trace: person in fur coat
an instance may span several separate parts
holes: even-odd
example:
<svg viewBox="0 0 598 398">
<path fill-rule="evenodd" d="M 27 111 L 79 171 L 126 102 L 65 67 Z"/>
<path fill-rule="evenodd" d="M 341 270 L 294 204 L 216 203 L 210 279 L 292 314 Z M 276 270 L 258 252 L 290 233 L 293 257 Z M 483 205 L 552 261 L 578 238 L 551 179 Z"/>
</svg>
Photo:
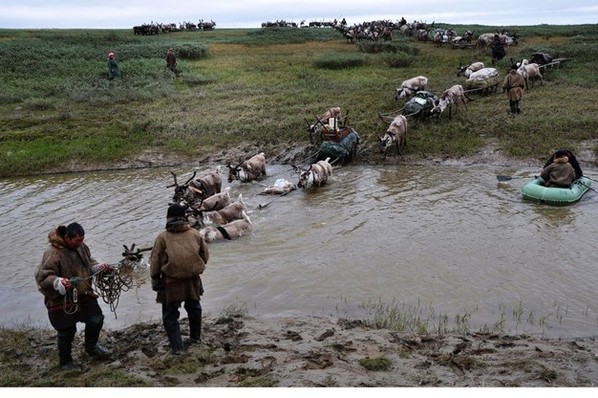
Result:
<svg viewBox="0 0 598 398">
<path fill-rule="evenodd" d="M 540 176 L 544 181 L 544 185 L 548 187 L 552 187 L 569 188 L 575 179 L 575 170 L 569 162 L 569 158 L 564 154 L 558 157 L 555 157 L 553 162 L 543 169 Z"/>
<path fill-rule="evenodd" d="M 100 263 L 92 257 L 89 247 L 84 243 L 85 231 L 79 223 L 72 223 L 66 226 L 62 225 L 51 231 L 48 235 L 48 246 L 43 255 L 41 263 L 35 273 L 35 279 L 38 289 L 44 296 L 44 301 L 47 308 L 50 322 L 57 332 L 59 363 L 64 370 L 80 370 L 79 366 L 72 360 L 72 344 L 77 330 L 76 323 L 81 322 L 85 323 L 85 332 L 84 343 L 86 354 L 98 359 L 109 359 L 111 352 L 97 343 L 103 324 L 104 316 L 98 304 L 98 297 L 92 289 L 92 275 L 102 272 L 112 272 L 112 268 L 107 263 Z"/>
</svg>

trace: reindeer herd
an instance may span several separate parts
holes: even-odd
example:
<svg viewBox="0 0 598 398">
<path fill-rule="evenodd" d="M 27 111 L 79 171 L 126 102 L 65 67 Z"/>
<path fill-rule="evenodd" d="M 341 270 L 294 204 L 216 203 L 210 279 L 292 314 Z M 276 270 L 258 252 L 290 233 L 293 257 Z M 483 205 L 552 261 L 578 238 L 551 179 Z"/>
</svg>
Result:
<svg viewBox="0 0 598 398">
<path fill-rule="evenodd" d="M 220 166 L 214 170 L 208 171 L 198 176 L 196 171 L 184 183 L 179 184 L 175 173 L 171 172 L 175 182 L 168 188 L 174 188 L 172 203 L 178 203 L 186 207 L 186 216 L 191 226 L 199 230 L 200 234 L 207 243 L 218 241 L 235 239 L 248 234 L 253 228 L 253 223 L 249 217 L 250 213 L 241 193 L 234 202 L 230 194 L 230 187 L 222 189 L 223 177 Z M 305 189 L 313 189 L 321 187 L 327 183 L 332 174 L 332 166 L 329 158 L 312 163 L 308 168 L 294 167 L 299 176 L 295 184 L 282 179 L 277 180 L 274 185 L 265 188 L 263 194 L 287 195 L 290 191 L 300 188 Z M 264 153 L 259 153 L 235 166 L 228 164 L 228 182 L 249 183 L 260 180 L 267 176 L 266 167 L 266 158 Z"/>
</svg>

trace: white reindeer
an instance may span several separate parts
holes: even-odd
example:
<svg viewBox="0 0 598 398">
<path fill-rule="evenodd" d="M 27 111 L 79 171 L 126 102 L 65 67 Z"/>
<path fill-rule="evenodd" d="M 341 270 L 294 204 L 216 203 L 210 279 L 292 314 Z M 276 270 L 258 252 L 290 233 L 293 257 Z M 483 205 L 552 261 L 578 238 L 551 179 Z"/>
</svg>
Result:
<svg viewBox="0 0 598 398">
<path fill-rule="evenodd" d="M 221 226 L 207 226 L 199 230 L 199 232 L 203 239 L 208 243 L 221 240 L 232 240 L 248 234 L 253 229 L 253 224 L 247 214 L 243 211 L 242 215 L 242 219 L 235 220 Z"/>
<path fill-rule="evenodd" d="M 327 183 L 328 179 L 332 174 L 332 167 L 329 162 L 331 158 L 326 158 L 328 159 L 318 161 L 310 166 L 307 170 L 301 172 L 298 183 L 297 182 L 297 187 L 302 188 L 318 188 Z"/>
<path fill-rule="evenodd" d="M 413 78 L 403 81 L 400 87 L 396 89 L 396 93 L 395 98 L 396 100 L 403 99 L 417 92 L 417 91 L 424 90 L 427 86 L 428 82 L 428 78 L 424 76 L 418 76 Z"/>
<path fill-rule="evenodd" d="M 484 68 L 485 66 L 483 62 L 473 62 L 466 66 L 462 66 L 458 68 L 457 76 L 463 76 L 467 78 L 471 75 L 471 73 L 478 71 Z"/>
<path fill-rule="evenodd" d="M 467 105 L 465 99 L 472 100 L 466 94 L 462 86 L 462 85 L 457 84 L 444 91 L 440 99 L 436 103 L 431 113 L 439 115 L 448 107 L 449 109 L 449 119 L 452 118 L 452 106 L 455 105 L 457 109 L 459 104 L 461 101 L 467 110 Z"/>
<path fill-rule="evenodd" d="M 540 80 L 543 85 L 543 77 L 540 71 L 540 66 L 536 63 L 529 63 L 528 59 L 524 59 L 516 65 L 518 66 L 517 73 L 519 74 L 524 78 L 526 89 L 529 89 L 529 81 L 532 81 L 532 85 L 535 80 Z"/>
</svg>

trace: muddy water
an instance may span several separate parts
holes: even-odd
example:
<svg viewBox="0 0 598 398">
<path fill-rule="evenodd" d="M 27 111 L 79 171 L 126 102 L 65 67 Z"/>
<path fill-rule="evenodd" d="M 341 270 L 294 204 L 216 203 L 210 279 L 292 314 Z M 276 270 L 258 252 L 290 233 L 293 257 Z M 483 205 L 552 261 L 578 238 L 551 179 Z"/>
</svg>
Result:
<svg viewBox="0 0 598 398">
<path fill-rule="evenodd" d="M 598 232 L 598 196 L 591 191 L 575 206 L 553 207 L 523 201 L 517 191 L 528 178 L 499 183 L 496 174 L 531 176 L 538 170 L 456 166 L 446 167 L 352 166 L 336 169 L 330 184 L 316 191 L 295 191 L 284 197 L 258 194 L 280 177 L 295 182 L 296 174 L 287 166 L 269 166 L 267 179 L 258 184 L 225 183 L 234 198 L 242 194 L 255 227 L 251 234 L 238 240 L 210 244 L 211 258 L 203 278 L 206 292 L 202 300 L 205 313 L 218 314 L 227 308 L 245 308 L 249 314 L 263 317 L 327 315 L 363 318 L 372 315 L 376 303 L 397 307 L 405 314 L 419 318 L 431 328 L 444 323 L 453 328 L 457 317 L 465 320 L 474 331 L 499 325 L 507 332 L 521 332 L 554 336 L 588 336 L 598 334 L 598 248 L 594 242 Z M 17 325 L 49 326 L 42 300 L 33 283 L 33 273 L 40 260 L 49 230 L 56 224 L 78 221 L 87 229 L 86 241 L 97 259 L 111 263 L 119 262 L 123 246 L 149 247 L 164 224 L 166 207 L 172 193 L 169 168 L 9 179 L 0 182 L 0 228 L 4 237 L 0 244 L 3 271 L 0 280 L 1 326 Z M 158 320 L 161 314 L 148 282 L 147 270 L 140 270 L 134 288 L 122 293 L 114 314 L 105 303 L 106 327 L 114 330 L 140 321 Z M 190 169 L 173 170 L 182 176 L 189 176 Z M 587 172 L 590 178 L 598 179 L 598 175 Z"/>
</svg>

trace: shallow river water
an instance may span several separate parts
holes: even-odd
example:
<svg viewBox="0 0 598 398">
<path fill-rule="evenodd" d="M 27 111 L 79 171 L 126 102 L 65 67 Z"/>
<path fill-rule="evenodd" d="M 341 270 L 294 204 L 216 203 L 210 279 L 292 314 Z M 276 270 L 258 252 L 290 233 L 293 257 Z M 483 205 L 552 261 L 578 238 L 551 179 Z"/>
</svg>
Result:
<svg viewBox="0 0 598 398">
<path fill-rule="evenodd" d="M 595 241 L 598 231 L 598 195 L 590 191 L 574 206 L 555 207 L 523 201 L 518 189 L 539 170 L 470 166 L 349 166 L 336 169 L 328 185 L 314 191 L 296 190 L 285 196 L 259 195 L 279 177 L 295 182 L 298 177 L 289 166 L 275 165 L 268 167 L 268 177 L 259 183 L 226 183 L 234 199 L 241 193 L 249 208 L 254 227 L 250 235 L 231 241 L 211 243 L 209 264 L 202 278 L 206 292 L 202 299 L 204 313 L 216 315 L 230 309 L 241 309 L 260 317 L 327 315 L 362 319 L 384 313 L 383 308 L 399 309 L 404 316 L 421 319 L 431 329 L 445 323 L 449 329 L 465 323 L 473 330 L 500 327 L 505 332 L 539 334 L 549 337 L 591 336 L 598 335 L 598 253 Z M 149 247 L 164 225 L 167 205 L 172 195 L 170 168 L 151 169 L 44 176 L 40 178 L 17 178 L 0 181 L 0 221 L 3 276 L 0 280 L 1 325 L 7 327 L 24 325 L 49 327 L 41 293 L 36 290 L 33 274 L 41 258 L 50 228 L 61 223 L 80 222 L 86 230 L 86 242 L 97 260 L 118 263 L 124 246 Z M 103 302 L 106 329 L 118 329 L 137 322 L 158 320 L 161 314 L 145 270 L 139 271 L 135 288 L 122 293 L 114 314 Z M 498 183 L 496 174 L 524 177 Z M 190 169 L 173 169 L 181 180 L 190 175 Z M 590 178 L 598 179 L 597 173 L 585 172 Z"/>
</svg>

